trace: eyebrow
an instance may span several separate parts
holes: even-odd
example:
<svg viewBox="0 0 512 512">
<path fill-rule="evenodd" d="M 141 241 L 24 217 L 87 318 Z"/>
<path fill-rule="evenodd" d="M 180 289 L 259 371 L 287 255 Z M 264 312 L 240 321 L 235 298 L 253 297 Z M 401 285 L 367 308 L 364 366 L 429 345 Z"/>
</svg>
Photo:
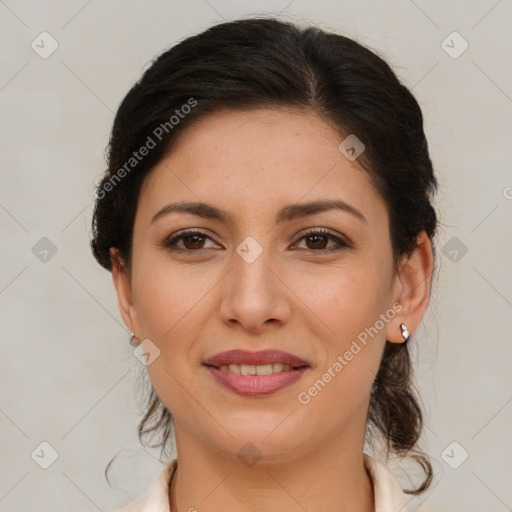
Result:
<svg viewBox="0 0 512 512">
<path fill-rule="evenodd" d="M 345 202 L 340 200 L 326 200 L 318 200 L 306 203 L 288 205 L 280 209 L 277 214 L 275 220 L 276 224 L 312 215 L 331 210 L 341 210 L 354 216 L 365 223 L 368 221 L 359 210 Z M 217 220 L 224 223 L 232 223 L 234 219 L 232 215 L 226 211 L 208 204 L 199 202 L 178 202 L 171 203 L 160 209 L 152 218 L 151 224 L 163 216 L 173 212 L 189 213 L 204 218 Z"/>
</svg>

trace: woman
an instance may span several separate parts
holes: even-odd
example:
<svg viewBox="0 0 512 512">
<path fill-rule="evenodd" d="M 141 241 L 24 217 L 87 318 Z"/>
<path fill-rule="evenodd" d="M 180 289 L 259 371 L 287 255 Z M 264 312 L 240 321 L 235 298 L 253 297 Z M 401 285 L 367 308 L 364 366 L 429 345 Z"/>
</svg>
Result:
<svg viewBox="0 0 512 512">
<path fill-rule="evenodd" d="M 432 470 L 428 457 L 416 447 L 422 430 L 422 415 L 411 381 L 408 339 L 420 323 L 428 304 L 434 260 L 432 243 L 437 219 L 430 201 L 436 185 L 418 104 L 382 59 L 353 40 L 312 27 L 304 29 L 269 17 L 222 23 L 183 41 L 159 56 L 129 92 L 117 112 L 110 141 L 108 168 L 97 190 L 92 246 L 97 261 L 112 272 L 121 314 L 131 332 L 135 353 L 146 365 L 153 389 L 138 435 L 160 430 L 163 450 L 169 447 L 173 426 L 177 457 L 164 467 L 146 494 L 125 509 L 129 511 L 218 511 L 222 510 L 405 511 L 402 489 L 383 461 L 362 451 L 366 442 L 384 441 L 385 452 L 415 459 L 425 472 L 425 480 L 409 494 L 422 493 L 432 482 Z"/>
</svg>

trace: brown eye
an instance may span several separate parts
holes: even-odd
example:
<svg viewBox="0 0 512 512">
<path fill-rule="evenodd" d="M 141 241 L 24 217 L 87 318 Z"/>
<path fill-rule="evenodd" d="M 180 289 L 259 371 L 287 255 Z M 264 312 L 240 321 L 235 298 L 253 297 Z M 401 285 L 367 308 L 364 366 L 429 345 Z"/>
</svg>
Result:
<svg viewBox="0 0 512 512">
<path fill-rule="evenodd" d="M 316 249 L 325 249 L 325 248 L 328 243 L 328 237 L 324 235 L 318 234 L 314 234 L 307 237 L 306 236 L 306 241 L 311 242 L 311 244 L 307 246 L 309 247 L 307 248 Z"/>
<path fill-rule="evenodd" d="M 186 231 L 173 236 L 166 240 L 162 245 L 171 250 L 179 250 L 187 252 L 196 252 L 205 249 L 204 245 L 207 240 L 213 240 L 207 235 L 200 231 Z M 180 241 L 183 245 L 179 246 Z"/>
<path fill-rule="evenodd" d="M 299 239 L 305 241 L 308 250 L 315 252 L 330 252 L 344 249 L 350 247 L 350 244 L 338 237 L 325 230 L 313 230 Z M 329 241 L 334 241 L 334 246 L 328 247 L 327 248 Z"/>
<path fill-rule="evenodd" d="M 325 230 L 312 230 L 298 240 L 300 241 L 304 240 L 306 245 L 306 249 L 312 252 L 327 253 L 341 250 L 352 247 L 349 243 Z M 209 248 L 204 245 L 208 240 L 213 241 L 210 236 L 203 232 L 194 230 L 189 230 L 172 236 L 163 242 L 162 246 L 170 250 L 186 252 L 198 252 Z M 330 241 L 335 243 L 329 247 Z"/>
<path fill-rule="evenodd" d="M 187 236 L 182 236 L 181 239 L 183 242 L 184 246 L 188 249 L 203 249 L 202 245 L 204 244 L 205 237 L 198 235 L 189 235 Z"/>
</svg>

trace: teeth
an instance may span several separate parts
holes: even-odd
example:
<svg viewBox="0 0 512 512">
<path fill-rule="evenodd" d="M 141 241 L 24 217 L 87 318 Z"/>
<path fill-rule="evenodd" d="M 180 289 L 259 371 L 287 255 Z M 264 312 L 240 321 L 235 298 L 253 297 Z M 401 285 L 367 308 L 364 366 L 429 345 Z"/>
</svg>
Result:
<svg viewBox="0 0 512 512">
<path fill-rule="evenodd" d="M 268 364 L 264 365 L 259 365 L 255 367 L 256 369 L 256 374 L 259 375 L 269 375 L 273 373 L 273 369 L 272 364 Z"/>
<path fill-rule="evenodd" d="M 242 365 L 244 364 L 240 365 L 240 374 L 245 376 L 250 375 L 255 375 L 256 373 L 256 366 L 254 365 Z"/>
<path fill-rule="evenodd" d="M 226 370 L 228 370 L 232 373 L 238 374 L 239 375 L 241 374 L 241 370 L 240 365 L 230 364 L 232 365 L 226 366 L 228 365 L 224 365 Z M 222 370 L 222 367 L 221 368 Z"/>
<path fill-rule="evenodd" d="M 240 365 L 238 364 L 222 365 L 218 368 L 223 371 L 229 371 L 234 374 L 247 376 L 250 375 L 269 375 L 273 373 L 278 373 L 284 371 L 288 371 L 292 370 L 292 365 L 284 365 L 280 363 L 268 363 L 270 364 L 258 365 Z"/>
</svg>

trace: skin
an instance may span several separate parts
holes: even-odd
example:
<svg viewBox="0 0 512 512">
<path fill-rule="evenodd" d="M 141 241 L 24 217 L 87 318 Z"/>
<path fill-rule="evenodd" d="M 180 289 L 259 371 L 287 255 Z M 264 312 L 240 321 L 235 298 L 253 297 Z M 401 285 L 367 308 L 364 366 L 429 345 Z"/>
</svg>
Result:
<svg viewBox="0 0 512 512">
<path fill-rule="evenodd" d="M 184 130 L 170 153 L 151 172 L 142 186 L 135 220 L 132 259 L 128 266 L 111 248 L 114 282 L 124 323 L 140 340 L 151 339 L 161 353 L 147 368 L 155 390 L 174 417 L 179 465 L 169 493 L 172 511 L 186 511 L 193 507 L 202 512 L 225 510 L 265 511 L 269 509 L 293 511 L 374 511 L 373 486 L 363 464 L 363 443 L 371 389 L 386 342 L 403 343 L 399 325 L 405 323 L 411 333 L 416 329 L 428 304 L 433 257 L 429 238 L 421 232 L 415 252 L 394 266 L 386 204 L 366 173 L 337 149 L 344 137 L 313 113 L 278 108 L 246 111 L 227 111 L 205 118 Z M 201 363 L 208 357 L 235 348 L 256 351 L 269 348 L 283 350 L 305 359 L 311 366 L 298 382 L 266 397 L 243 397 L 220 386 Z M 401 309 L 306 406 L 298 402 L 298 393 L 308 390 L 365 329 L 372 325 L 398 302 Z M 361 213 L 366 221 L 347 211 L 331 210 L 276 224 L 275 213 L 284 206 L 322 199 L 343 200 Z M 223 209 L 234 217 L 229 223 L 185 213 L 169 213 L 152 222 L 153 216 L 167 204 L 178 201 L 204 202 Z M 182 229 L 199 229 L 208 237 L 177 241 L 182 252 L 161 246 L 165 240 Z M 250 264 L 235 251 L 248 235 L 254 238 L 264 251 Z M 323 228 L 351 244 L 339 251 L 321 252 L 337 245 L 333 238 L 302 238 L 310 228 Z M 262 457 L 249 468 L 236 456 L 248 441 L 258 449 Z"/>
</svg>

